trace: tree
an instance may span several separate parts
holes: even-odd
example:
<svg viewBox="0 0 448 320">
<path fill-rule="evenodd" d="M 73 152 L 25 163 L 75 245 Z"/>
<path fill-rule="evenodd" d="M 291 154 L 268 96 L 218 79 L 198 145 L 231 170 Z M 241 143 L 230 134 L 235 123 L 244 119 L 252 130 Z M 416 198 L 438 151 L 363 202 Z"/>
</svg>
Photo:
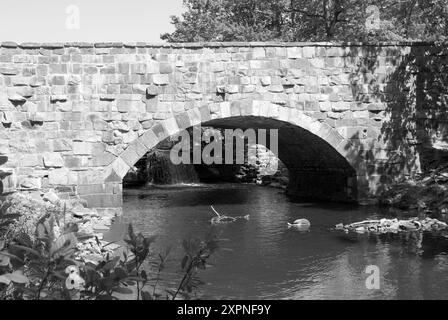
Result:
<svg viewBox="0 0 448 320">
<path fill-rule="evenodd" d="M 264 41 L 280 38 L 283 31 L 282 19 L 285 8 L 286 1 L 266 0 L 261 1 L 257 0 L 184 0 L 184 4 L 186 11 L 181 17 L 173 16 L 171 18 L 176 30 L 171 34 L 163 34 L 160 38 L 173 42 L 216 41 Z"/>
<path fill-rule="evenodd" d="M 187 11 L 180 17 L 171 17 L 175 30 L 172 34 L 163 34 L 161 38 L 173 42 L 218 41 L 328 41 L 338 40 L 342 41 L 403 40 L 444 40 L 448 34 L 448 0 L 372 0 L 367 2 L 355 0 L 183 0 Z M 378 11 L 379 19 L 377 28 L 371 28 L 365 23 L 370 19 L 375 19 Z"/>
</svg>

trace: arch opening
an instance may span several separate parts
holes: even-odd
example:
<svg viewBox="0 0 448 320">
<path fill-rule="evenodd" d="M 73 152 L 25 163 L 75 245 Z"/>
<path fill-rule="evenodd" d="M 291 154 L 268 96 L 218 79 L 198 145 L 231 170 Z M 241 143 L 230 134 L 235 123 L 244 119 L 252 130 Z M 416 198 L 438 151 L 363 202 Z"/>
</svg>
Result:
<svg viewBox="0 0 448 320">
<path fill-rule="evenodd" d="M 259 116 L 238 116 L 213 119 L 200 123 L 201 127 L 210 127 L 223 130 L 228 129 L 240 129 L 245 132 L 248 128 L 257 131 L 264 128 L 268 133 L 272 130 L 277 130 L 276 141 L 270 141 L 269 136 L 265 143 L 257 141 L 268 149 L 272 147 L 272 143 L 276 143 L 277 158 L 286 166 L 289 173 L 288 178 L 287 194 L 294 198 L 306 200 L 354 202 L 357 198 L 356 179 L 356 172 L 350 165 L 346 159 L 325 140 L 298 125 L 272 118 Z M 159 142 L 150 152 L 154 152 L 154 149 L 162 149 L 168 150 L 174 145 L 166 142 L 170 135 Z M 181 165 L 180 170 L 191 171 L 194 165 Z M 217 166 L 229 166 L 223 163 Z M 223 150 L 222 158 L 226 157 Z"/>
<path fill-rule="evenodd" d="M 359 154 L 352 142 L 328 124 L 312 117 L 303 111 L 272 103 L 268 101 L 248 100 L 205 104 L 174 115 L 167 119 L 159 121 L 132 142 L 102 171 L 102 175 L 106 190 L 105 194 L 86 195 L 83 197 L 94 199 L 95 207 L 112 207 L 108 203 L 116 204 L 121 207 L 122 203 L 122 182 L 124 177 L 140 158 L 168 137 L 178 134 L 184 130 L 197 125 L 230 128 L 278 129 L 278 156 L 289 169 L 289 178 L 288 193 L 301 199 L 325 200 L 349 202 L 362 201 L 369 193 L 370 187 L 363 178 L 364 171 L 360 166 Z"/>
</svg>

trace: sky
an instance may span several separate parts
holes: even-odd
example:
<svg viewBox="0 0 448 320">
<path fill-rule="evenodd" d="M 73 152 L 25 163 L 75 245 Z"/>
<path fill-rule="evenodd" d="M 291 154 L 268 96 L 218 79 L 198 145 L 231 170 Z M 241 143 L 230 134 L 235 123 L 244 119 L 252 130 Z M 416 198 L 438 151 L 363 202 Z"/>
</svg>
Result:
<svg viewBox="0 0 448 320">
<path fill-rule="evenodd" d="M 2 13 L 0 21 L 0 42 L 6 41 L 25 42 L 107 42 L 111 41 L 122 42 L 164 42 L 160 38 L 160 34 L 174 31 L 174 27 L 170 23 L 170 15 L 179 15 L 183 12 L 182 0 L 1 0 Z"/>
</svg>

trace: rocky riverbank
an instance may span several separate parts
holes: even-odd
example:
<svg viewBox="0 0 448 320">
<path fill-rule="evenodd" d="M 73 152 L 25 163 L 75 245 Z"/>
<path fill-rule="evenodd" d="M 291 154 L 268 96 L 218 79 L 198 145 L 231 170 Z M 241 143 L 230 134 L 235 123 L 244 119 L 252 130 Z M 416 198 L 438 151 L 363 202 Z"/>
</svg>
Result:
<svg viewBox="0 0 448 320">
<path fill-rule="evenodd" d="M 49 190 L 45 192 L 27 192 L 15 193 L 7 196 L 3 196 L 0 200 L 3 209 L 8 214 L 16 215 L 19 217 L 9 228 L 7 238 L 12 239 L 17 235 L 24 232 L 29 235 L 32 240 L 36 231 L 36 226 L 45 216 L 54 215 L 54 224 L 52 227 L 56 235 L 67 226 L 73 226 L 77 233 L 83 240 L 77 243 L 76 252 L 76 259 L 84 262 L 91 262 L 95 263 L 104 259 L 105 256 L 114 252 L 120 245 L 103 240 L 104 235 L 109 229 L 116 217 L 115 213 L 105 211 L 100 213 L 95 208 L 87 208 L 81 199 L 61 199 L 54 190 Z"/>
</svg>

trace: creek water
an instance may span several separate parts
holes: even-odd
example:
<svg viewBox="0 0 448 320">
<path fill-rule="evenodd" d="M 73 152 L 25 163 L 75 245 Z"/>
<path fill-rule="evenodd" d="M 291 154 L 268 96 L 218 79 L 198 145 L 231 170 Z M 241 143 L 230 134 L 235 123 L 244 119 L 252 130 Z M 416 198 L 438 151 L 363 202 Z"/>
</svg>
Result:
<svg viewBox="0 0 448 320">
<path fill-rule="evenodd" d="M 159 235 L 152 249 L 156 253 L 171 245 L 172 251 L 162 278 L 165 285 L 175 286 L 181 277 L 180 262 L 182 255 L 182 239 L 190 237 L 201 238 L 212 230 L 221 239 L 219 251 L 213 255 L 206 270 L 200 272 L 200 277 L 205 283 L 198 291 L 201 298 L 220 299 L 448 299 L 448 239 L 442 235 L 424 234 L 380 235 L 346 235 L 331 229 L 338 223 L 351 223 L 369 218 L 398 217 L 404 218 L 411 215 L 404 212 L 380 212 L 378 208 L 333 204 L 292 202 L 281 190 L 253 185 L 232 184 L 196 185 L 180 187 L 167 187 L 152 189 L 125 189 L 122 223 L 132 222 L 136 230 L 148 235 Z M 223 214 L 231 216 L 251 215 L 249 221 L 241 220 L 229 224 L 211 225 L 210 219 L 214 216 L 210 204 Z M 365 282 L 372 273 L 366 273 L 366 268 L 371 265 L 378 266 L 380 289 L 368 289 Z M 312 223 L 308 233 L 287 228 L 287 223 L 299 218 L 306 218 Z"/>
</svg>

